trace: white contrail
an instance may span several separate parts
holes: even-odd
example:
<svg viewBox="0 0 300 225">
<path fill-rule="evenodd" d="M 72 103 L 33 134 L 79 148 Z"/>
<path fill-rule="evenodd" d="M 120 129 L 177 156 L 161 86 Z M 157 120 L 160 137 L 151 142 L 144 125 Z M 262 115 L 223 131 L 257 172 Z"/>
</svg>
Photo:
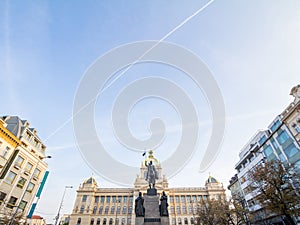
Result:
<svg viewBox="0 0 300 225">
<path fill-rule="evenodd" d="M 133 66 L 136 64 L 148 53 L 162 42 L 192 19 L 205 9 L 212 3 L 216 0 L 210 0 L 210 1 L 196 11 L 190 16 L 183 20 L 180 24 L 175 27 L 165 35 L 155 44 L 144 53 L 136 60 L 132 63 L 124 70 L 109 83 L 111 84 L 109 84 L 102 89 L 101 92 L 102 93 L 107 89 L 118 79 L 125 73 Z M 93 102 L 98 97 L 96 97 L 92 99 L 79 110 L 69 118 L 61 125 L 50 134 L 45 140 L 45 142 L 54 135 L 67 124 L 80 112 L 86 107 Z"/>
</svg>

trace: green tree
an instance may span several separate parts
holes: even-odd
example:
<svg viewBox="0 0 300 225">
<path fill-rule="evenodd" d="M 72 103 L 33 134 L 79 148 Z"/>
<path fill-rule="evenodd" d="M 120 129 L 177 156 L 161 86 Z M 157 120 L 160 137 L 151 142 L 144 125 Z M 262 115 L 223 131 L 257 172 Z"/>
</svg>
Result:
<svg viewBox="0 0 300 225">
<path fill-rule="evenodd" d="M 285 220 L 287 224 L 296 225 L 292 217 L 295 216 L 295 217 L 299 216 L 299 204 L 300 200 L 299 195 L 299 189 L 300 185 L 299 178 L 299 174 L 297 174 L 295 169 L 293 165 L 283 163 L 278 160 L 264 162 L 256 166 L 253 170 L 249 171 L 248 176 L 250 183 L 251 191 L 257 194 L 256 199 L 268 212 L 281 216 Z"/>
</svg>

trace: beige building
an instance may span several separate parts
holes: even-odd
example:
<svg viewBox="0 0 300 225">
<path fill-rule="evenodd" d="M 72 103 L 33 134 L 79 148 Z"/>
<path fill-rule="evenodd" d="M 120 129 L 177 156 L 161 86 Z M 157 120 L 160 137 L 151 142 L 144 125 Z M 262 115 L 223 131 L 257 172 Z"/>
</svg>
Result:
<svg viewBox="0 0 300 225">
<path fill-rule="evenodd" d="M 158 172 L 158 179 L 155 184 L 158 194 L 161 194 L 164 190 L 168 198 L 169 208 L 168 206 L 170 224 L 188 224 L 186 225 L 194 224 L 195 216 L 197 212 L 198 201 L 207 198 L 220 198 L 225 196 L 225 191 L 222 184 L 218 182 L 215 178 L 209 177 L 205 184 L 205 187 L 187 187 L 169 188 L 167 179 L 162 173 L 162 169 L 158 160 L 153 156 L 153 152 L 151 150 L 148 157 L 142 162 L 140 171 L 135 180 L 133 188 L 100 188 L 93 177 L 86 180 L 79 186 L 72 214 L 70 216 L 70 225 L 76 225 L 80 224 L 89 225 L 135 225 L 134 201 L 140 192 L 142 192 L 144 196 L 149 187 L 145 177 L 147 167 L 144 165 L 152 160 Z"/>
<path fill-rule="evenodd" d="M 10 218 L 16 211 L 18 216 L 22 215 L 24 219 L 26 218 L 44 175 L 47 169 L 47 165 L 43 160 L 46 158 L 45 153 L 46 147 L 39 138 L 35 129 L 30 127 L 29 121 L 23 120 L 16 116 L 5 116 L 0 118 L 0 218 Z"/>
<path fill-rule="evenodd" d="M 289 105 L 280 115 L 282 120 L 288 127 L 290 131 L 300 145 L 300 85 L 296 85 L 291 89 L 290 96 L 291 94 L 294 98 L 294 101 L 291 103 Z"/>
<path fill-rule="evenodd" d="M 30 225 L 46 225 L 46 222 L 44 218 L 40 216 L 36 215 L 33 215 L 31 220 Z"/>
</svg>

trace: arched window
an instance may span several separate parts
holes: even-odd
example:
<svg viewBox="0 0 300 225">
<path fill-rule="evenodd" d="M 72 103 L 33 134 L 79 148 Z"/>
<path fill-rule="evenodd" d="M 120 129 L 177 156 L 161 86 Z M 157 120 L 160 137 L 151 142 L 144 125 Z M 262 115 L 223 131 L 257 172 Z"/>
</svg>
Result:
<svg viewBox="0 0 300 225">
<path fill-rule="evenodd" d="M 105 217 L 103 220 L 103 225 L 106 225 L 107 223 L 107 219 Z"/>
<path fill-rule="evenodd" d="M 111 209 L 111 214 L 114 214 L 115 210 L 115 206 L 112 206 Z"/>
<path fill-rule="evenodd" d="M 188 223 L 188 219 L 186 218 L 184 218 L 184 224 L 187 225 Z"/>
<path fill-rule="evenodd" d="M 113 220 L 114 219 L 110 218 L 109 223 L 109 225 L 112 225 L 113 224 Z"/>
<path fill-rule="evenodd" d="M 99 210 L 99 214 L 102 214 L 103 212 L 103 206 L 100 206 Z"/>
<path fill-rule="evenodd" d="M 93 214 L 96 214 L 97 210 L 97 206 L 94 206 L 93 210 Z"/>
<path fill-rule="evenodd" d="M 117 209 L 117 214 L 120 214 L 121 208 L 121 206 L 118 206 Z"/>
<path fill-rule="evenodd" d="M 94 218 L 92 218 L 90 222 L 90 225 L 93 225 L 94 223 Z"/>
<path fill-rule="evenodd" d="M 190 214 L 194 213 L 192 211 L 192 206 L 190 204 L 188 212 Z"/>
<path fill-rule="evenodd" d="M 176 211 L 179 215 L 181 213 L 180 206 L 177 206 L 176 209 Z"/>
<path fill-rule="evenodd" d="M 127 208 L 128 207 L 124 206 L 123 207 L 122 213 L 125 214 L 126 214 Z"/>
<path fill-rule="evenodd" d="M 105 214 L 108 214 L 109 210 L 109 206 L 106 206 L 105 209 Z"/>
<path fill-rule="evenodd" d="M 118 225 L 119 223 L 119 218 L 116 218 L 115 221 L 115 225 Z"/>
<path fill-rule="evenodd" d="M 124 218 L 122 218 L 122 225 L 125 225 L 126 223 L 126 219 Z"/>
<path fill-rule="evenodd" d="M 175 225 L 176 223 L 176 219 L 174 218 L 172 218 L 172 225 Z"/>
<path fill-rule="evenodd" d="M 78 218 L 77 223 L 77 225 L 80 225 L 81 223 L 81 218 Z"/>
<path fill-rule="evenodd" d="M 83 213 L 84 211 L 84 205 L 82 205 L 80 209 L 80 213 Z"/>
<path fill-rule="evenodd" d="M 192 225 L 193 223 L 194 225 L 194 218 L 193 217 L 190 219 Z"/>
<path fill-rule="evenodd" d="M 96 225 L 100 225 L 100 218 L 98 218 L 96 224 Z"/>
<path fill-rule="evenodd" d="M 181 218 L 178 218 L 178 224 L 182 224 Z"/>
<path fill-rule="evenodd" d="M 128 209 L 128 213 L 131 214 L 132 212 L 132 207 L 131 205 Z"/>
<path fill-rule="evenodd" d="M 185 214 L 186 214 L 186 206 L 182 206 L 182 213 Z"/>
</svg>

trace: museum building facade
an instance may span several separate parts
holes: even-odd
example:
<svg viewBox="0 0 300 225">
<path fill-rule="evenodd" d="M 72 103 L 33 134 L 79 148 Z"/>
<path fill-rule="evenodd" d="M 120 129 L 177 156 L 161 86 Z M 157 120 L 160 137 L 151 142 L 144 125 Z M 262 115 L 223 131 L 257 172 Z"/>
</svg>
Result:
<svg viewBox="0 0 300 225">
<path fill-rule="evenodd" d="M 137 176 L 133 188 L 103 188 L 99 187 L 95 179 L 91 177 L 84 181 L 78 188 L 73 210 L 70 216 L 70 225 L 78 225 L 82 224 L 87 225 L 135 225 L 134 203 L 140 192 L 145 195 L 149 186 L 145 178 L 147 170 L 147 164 L 151 161 L 154 163 L 158 176 L 155 186 L 159 195 L 164 191 L 168 197 L 169 224 L 174 225 L 181 224 L 190 225 L 195 223 L 198 207 L 198 203 L 203 199 L 212 198 L 216 199 L 225 197 L 225 190 L 222 184 L 214 178 L 210 176 L 206 181 L 204 187 L 181 187 L 169 188 L 166 176 L 162 174 L 162 170 L 161 165 L 157 159 L 153 156 L 153 152 L 151 150 L 148 157 L 141 164 L 140 172 Z"/>
</svg>

